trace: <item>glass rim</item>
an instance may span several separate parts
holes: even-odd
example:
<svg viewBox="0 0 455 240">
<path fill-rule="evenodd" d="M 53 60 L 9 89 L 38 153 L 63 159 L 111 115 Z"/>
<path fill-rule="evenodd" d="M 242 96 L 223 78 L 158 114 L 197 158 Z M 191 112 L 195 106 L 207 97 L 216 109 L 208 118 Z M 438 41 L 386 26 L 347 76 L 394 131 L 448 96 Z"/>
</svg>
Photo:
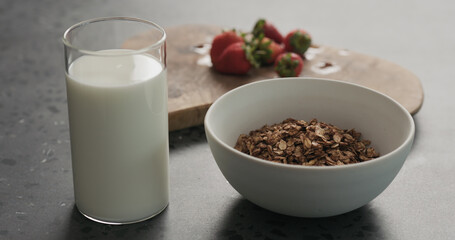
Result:
<svg viewBox="0 0 455 240">
<path fill-rule="evenodd" d="M 165 43 L 166 37 L 166 32 L 162 27 L 155 23 L 151 21 L 146 20 L 139 18 L 131 17 L 117 16 L 115 17 L 104 17 L 89 19 L 75 24 L 70 27 L 64 32 L 62 40 L 64 45 L 79 52 L 87 55 L 102 56 L 113 56 L 113 53 L 105 53 L 97 51 L 89 50 L 79 47 L 77 47 L 70 42 L 68 36 L 71 31 L 89 24 L 99 22 L 111 20 L 115 20 L 135 22 L 147 24 L 152 26 L 158 29 L 162 34 L 160 39 L 154 43 L 146 47 L 135 50 L 127 51 L 129 52 L 115 54 L 115 56 L 121 56 L 130 55 L 141 54 L 160 47 Z"/>
</svg>

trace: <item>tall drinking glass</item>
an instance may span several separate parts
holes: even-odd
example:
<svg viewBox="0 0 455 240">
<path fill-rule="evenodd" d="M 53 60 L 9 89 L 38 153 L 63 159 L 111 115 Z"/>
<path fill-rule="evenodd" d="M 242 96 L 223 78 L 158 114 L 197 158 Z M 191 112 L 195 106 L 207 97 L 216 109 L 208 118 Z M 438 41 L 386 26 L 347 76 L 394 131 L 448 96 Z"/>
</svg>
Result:
<svg viewBox="0 0 455 240">
<path fill-rule="evenodd" d="M 168 205 L 169 191 L 168 161 L 169 157 L 168 135 L 167 86 L 166 68 L 165 31 L 155 23 L 135 18 L 115 17 L 94 19 L 82 22 L 70 27 L 63 35 L 65 54 L 66 76 L 74 188 L 75 200 L 78 210 L 87 217 L 98 222 L 113 224 L 121 224 L 137 222 L 150 218 L 160 213 Z"/>
</svg>

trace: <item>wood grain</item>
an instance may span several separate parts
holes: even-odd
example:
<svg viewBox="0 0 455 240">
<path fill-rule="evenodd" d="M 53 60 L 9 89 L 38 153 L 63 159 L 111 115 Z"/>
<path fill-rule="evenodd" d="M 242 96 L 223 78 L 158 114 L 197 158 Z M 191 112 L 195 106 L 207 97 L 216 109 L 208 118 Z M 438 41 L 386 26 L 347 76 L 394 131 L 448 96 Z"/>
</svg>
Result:
<svg viewBox="0 0 455 240">
<path fill-rule="evenodd" d="M 210 67 L 210 59 L 208 55 L 211 42 L 214 36 L 222 31 L 222 27 L 207 25 L 181 25 L 167 28 L 167 51 L 169 130 L 172 131 L 202 124 L 206 112 L 211 104 L 219 97 L 228 91 L 244 84 L 256 81 L 278 77 L 274 72 L 272 67 L 261 68 L 252 70 L 248 75 L 240 76 L 219 74 Z M 303 71 L 301 76 L 334 79 L 354 83 L 374 89 L 391 97 L 400 103 L 412 114 L 417 113 L 422 105 L 424 96 L 422 86 L 418 78 L 412 73 L 400 66 L 385 60 L 343 49 L 339 49 L 328 46 L 314 46 L 308 50 Z M 125 47 L 136 49 L 147 44 L 147 37 L 135 37 L 125 43 Z"/>
</svg>

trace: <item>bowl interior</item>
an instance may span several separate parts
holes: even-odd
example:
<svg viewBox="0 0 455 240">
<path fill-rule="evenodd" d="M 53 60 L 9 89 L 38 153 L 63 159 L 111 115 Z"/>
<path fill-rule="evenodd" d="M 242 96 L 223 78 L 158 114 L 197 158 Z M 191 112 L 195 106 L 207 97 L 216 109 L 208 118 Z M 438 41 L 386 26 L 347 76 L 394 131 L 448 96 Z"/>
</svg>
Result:
<svg viewBox="0 0 455 240">
<path fill-rule="evenodd" d="M 413 127 L 412 117 L 403 107 L 389 97 L 372 90 L 356 85 L 334 80 L 307 78 L 282 78 L 262 81 L 242 86 L 224 95 L 215 101 L 207 113 L 205 121 L 206 128 L 223 144 L 233 147 L 239 135 L 261 127 L 266 124 L 274 124 L 290 117 L 307 121 L 316 118 L 321 121 L 335 125 L 343 129 L 349 129 L 353 128 L 362 133 L 362 138 L 372 140 L 372 145 L 382 155 L 390 153 L 404 143 L 406 139 L 410 137 Z"/>
</svg>

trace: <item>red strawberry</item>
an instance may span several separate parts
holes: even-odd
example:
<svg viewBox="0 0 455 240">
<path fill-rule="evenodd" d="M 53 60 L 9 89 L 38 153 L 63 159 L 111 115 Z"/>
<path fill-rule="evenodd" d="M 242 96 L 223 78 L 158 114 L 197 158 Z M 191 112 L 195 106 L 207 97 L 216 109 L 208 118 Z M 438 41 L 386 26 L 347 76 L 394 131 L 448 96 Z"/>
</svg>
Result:
<svg viewBox="0 0 455 240">
<path fill-rule="evenodd" d="M 258 50 L 254 53 L 259 56 L 258 57 L 260 63 L 267 64 L 271 64 L 275 62 L 275 60 L 279 54 L 283 53 L 284 49 L 282 46 L 271 39 L 266 37 L 265 37 L 260 40 L 260 45 L 259 43 Z"/>
<path fill-rule="evenodd" d="M 213 40 L 212 45 L 210 51 L 210 55 L 212 63 L 213 64 L 215 64 L 220 56 L 227 47 L 232 44 L 238 42 L 243 42 L 243 38 L 237 34 L 235 30 L 231 30 L 233 31 L 226 31 L 216 36 Z"/>
<path fill-rule="evenodd" d="M 258 38 L 261 33 L 265 35 L 264 36 L 269 38 L 278 43 L 282 43 L 283 41 L 283 37 L 282 35 L 273 24 L 269 22 L 264 19 L 259 19 L 256 23 L 253 30 L 253 35 Z"/>
<path fill-rule="evenodd" d="M 310 46 L 311 44 L 311 37 L 306 31 L 299 29 L 292 31 L 286 35 L 285 40 L 284 38 L 285 49 L 290 52 L 294 52 L 303 55 Z"/>
<path fill-rule="evenodd" d="M 299 76 L 302 70 L 303 66 L 303 60 L 298 54 L 294 53 L 286 52 L 288 53 L 283 53 L 278 56 L 275 62 L 275 70 L 277 74 L 281 77 L 294 77 Z"/>
<path fill-rule="evenodd" d="M 246 74 L 254 65 L 255 67 L 258 65 L 252 56 L 250 46 L 243 42 L 237 42 L 228 46 L 222 53 L 214 64 L 213 66 L 218 72 L 230 74 Z"/>
</svg>

